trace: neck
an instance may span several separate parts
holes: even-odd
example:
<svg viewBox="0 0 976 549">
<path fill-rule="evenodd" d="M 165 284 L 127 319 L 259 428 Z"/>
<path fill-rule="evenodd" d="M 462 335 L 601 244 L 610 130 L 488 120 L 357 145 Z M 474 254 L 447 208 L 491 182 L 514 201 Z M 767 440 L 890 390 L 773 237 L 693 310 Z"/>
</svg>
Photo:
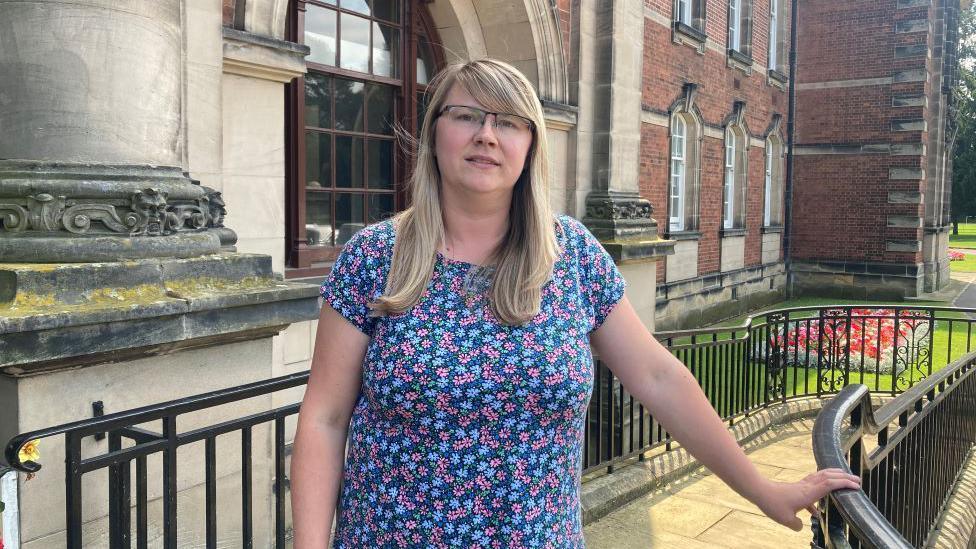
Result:
<svg viewBox="0 0 976 549">
<path fill-rule="evenodd" d="M 498 197 L 457 197 L 445 192 L 442 196 L 441 205 L 445 237 L 441 245 L 441 251 L 451 258 L 477 264 L 483 264 L 488 261 L 503 239 L 508 229 L 510 207 L 512 198 L 511 193 Z"/>
</svg>

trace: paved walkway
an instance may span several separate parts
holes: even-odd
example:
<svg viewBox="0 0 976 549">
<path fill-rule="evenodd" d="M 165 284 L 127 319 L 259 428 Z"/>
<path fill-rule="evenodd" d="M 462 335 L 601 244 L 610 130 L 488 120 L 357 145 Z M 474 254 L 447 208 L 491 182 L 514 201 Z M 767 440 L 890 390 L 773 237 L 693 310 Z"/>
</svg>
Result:
<svg viewBox="0 0 976 549">
<path fill-rule="evenodd" d="M 809 548 L 812 537 L 809 513 L 800 512 L 805 528 L 800 532 L 795 532 L 765 517 L 758 508 L 727 487 L 722 481 L 702 468 L 697 473 L 626 505 L 600 520 L 585 527 L 587 549 L 688 548 L 716 548 L 720 547 L 781 549 L 790 548 Z M 763 474 L 776 480 L 796 481 L 816 470 L 811 441 L 813 418 L 771 428 L 758 439 L 746 445 L 747 453 Z"/>
</svg>

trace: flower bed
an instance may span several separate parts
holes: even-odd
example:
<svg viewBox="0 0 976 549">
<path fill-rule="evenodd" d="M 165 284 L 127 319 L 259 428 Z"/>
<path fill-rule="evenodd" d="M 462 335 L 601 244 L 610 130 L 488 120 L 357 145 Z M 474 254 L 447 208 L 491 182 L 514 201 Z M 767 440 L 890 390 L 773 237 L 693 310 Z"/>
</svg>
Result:
<svg viewBox="0 0 976 549">
<path fill-rule="evenodd" d="M 823 318 L 796 321 L 792 320 L 785 324 L 771 324 L 771 331 L 775 337 L 775 343 L 772 337 L 769 342 L 782 359 L 782 366 L 804 366 L 842 369 L 847 367 L 849 350 L 850 370 L 884 374 L 899 374 L 927 350 L 928 339 L 931 328 L 927 313 L 923 311 L 901 312 L 896 319 L 894 309 L 877 309 L 859 308 L 851 310 L 849 318 L 844 310 L 826 310 Z"/>
</svg>

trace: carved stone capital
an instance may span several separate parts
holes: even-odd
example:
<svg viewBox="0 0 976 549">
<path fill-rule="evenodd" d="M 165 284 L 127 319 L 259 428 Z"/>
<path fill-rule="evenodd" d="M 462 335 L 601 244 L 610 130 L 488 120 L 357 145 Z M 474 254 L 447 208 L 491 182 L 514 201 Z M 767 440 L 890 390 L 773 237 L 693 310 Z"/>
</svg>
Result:
<svg viewBox="0 0 976 549">
<path fill-rule="evenodd" d="M 674 241 L 662 240 L 658 235 L 657 223 L 651 216 L 653 209 L 651 203 L 635 192 L 595 191 L 588 196 L 586 203 L 586 213 L 583 222 L 599 240 L 617 263 L 655 260 L 661 256 L 674 254 Z"/>
<path fill-rule="evenodd" d="M 587 198 L 584 222 L 594 235 L 601 240 L 610 239 L 657 238 L 657 223 L 651 216 L 653 208 L 649 201 L 641 197 L 638 193 L 609 191 L 593 191 Z"/>
</svg>

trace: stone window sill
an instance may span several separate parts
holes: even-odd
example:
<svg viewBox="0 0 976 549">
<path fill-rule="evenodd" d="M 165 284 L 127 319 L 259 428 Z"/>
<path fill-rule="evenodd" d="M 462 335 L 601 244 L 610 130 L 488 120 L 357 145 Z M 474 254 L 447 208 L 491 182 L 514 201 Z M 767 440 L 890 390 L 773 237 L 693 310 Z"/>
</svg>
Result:
<svg viewBox="0 0 976 549">
<path fill-rule="evenodd" d="M 772 85 L 780 89 L 785 91 L 789 79 L 787 75 L 775 69 L 769 69 L 767 73 L 767 82 Z"/>
<path fill-rule="evenodd" d="M 706 35 L 700 30 L 692 26 L 680 21 L 674 21 L 672 27 L 672 41 L 679 44 L 685 44 L 695 48 L 699 53 L 704 54 L 707 39 Z"/>
<path fill-rule="evenodd" d="M 683 230 L 681 231 L 672 231 L 668 232 L 665 236 L 667 239 L 679 241 L 690 240 L 700 240 L 701 234 L 699 231 Z"/>
<path fill-rule="evenodd" d="M 719 233 L 721 237 L 730 237 L 745 236 L 746 232 L 747 232 L 745 228 L 724 228 L 720 229 Z"/>
<path fill-rule="evenodd" d="M 748 76 L 752 74 L 752 68 L 753 62 L 752 57 L 738 50 L 732 49 L 728 49 L 727 65 L 732 68 L 739 69 Z"/>
<path fill-rule="evenodd" d="M 763 226 L 760 231 L 764 234 L 769 233 L 784 233 L 784 226 L 780 225 L 772 225 L 768 226 Z"/>
</svg>

